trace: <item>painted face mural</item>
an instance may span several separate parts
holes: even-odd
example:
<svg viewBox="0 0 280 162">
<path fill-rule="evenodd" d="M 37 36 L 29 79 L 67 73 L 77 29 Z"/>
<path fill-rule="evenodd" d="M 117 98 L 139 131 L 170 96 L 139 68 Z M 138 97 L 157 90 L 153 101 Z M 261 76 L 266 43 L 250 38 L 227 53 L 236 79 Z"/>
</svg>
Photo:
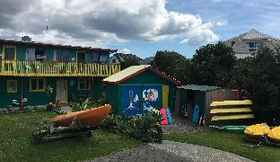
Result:
<svg viewBox="0 0 280 162">
<path fill-rule="evenodd" d="M 150 88 L 148 89 L 144 89 L 142 94 L 143 96 L 144 101 L 143 106 L 144 110 L 150 111 L 154 108 L 153 103 L 157 101 L 158 99 L 158 94 L 159 94 L 157 89 L 154 89 Z"/>
</svg>

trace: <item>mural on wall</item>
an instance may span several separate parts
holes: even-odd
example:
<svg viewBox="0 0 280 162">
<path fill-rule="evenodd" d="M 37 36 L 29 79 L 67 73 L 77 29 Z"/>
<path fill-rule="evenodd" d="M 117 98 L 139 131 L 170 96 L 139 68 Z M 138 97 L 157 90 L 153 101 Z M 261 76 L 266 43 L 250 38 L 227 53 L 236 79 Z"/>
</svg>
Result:
<svg viewBox="0 0 280 162">
<path fill-rule="evenodd" d="M 146 111 L 151 111 L 154 107 L 155 109 L 155 105 L 154 103 L 158 100 L 159 94 L 159 93 L 157 89 L 149 88 L 148 89 L 144 89 L 142 92 L 144 102 L 143 103 L 143 110 Z"/>
<path fill-rule="evenodd" d="M 134 115 L 141 114 L 145 111 L 150 111 L 155 108 L 160 108 L 161 104 L 161 86 L 147 86 L 137 85 L 133 86 L 129 85 L 130 86 L 123 86 L 122 89 L 121 93 L 122 99 L 122 105 L 124 114 L 128 116 L 132 116 Z"/>
<path fill-rule="evenodd" d="M 124 108 L 123 110 L 125 115 L 129 116 L 143 113 L 141 111 L 140 101 L 141 89 L 139 87 L 133 86 L 127 86 L 123 88 L 122 93 L 122 103 Z"/>
<path fill-rule="evenodd" d="M 135 106 L 136 104 L 139 100 L 139 98 L 137 94 L 134 94 L 136 93 L 132 90 L 130 90 L 128 91 L 129 97 L 128 95 L 129 99 L 128 97 L 129 101 L 129 106 L 126 108 L 129 110 L 135 109 Z"/>
</svg>

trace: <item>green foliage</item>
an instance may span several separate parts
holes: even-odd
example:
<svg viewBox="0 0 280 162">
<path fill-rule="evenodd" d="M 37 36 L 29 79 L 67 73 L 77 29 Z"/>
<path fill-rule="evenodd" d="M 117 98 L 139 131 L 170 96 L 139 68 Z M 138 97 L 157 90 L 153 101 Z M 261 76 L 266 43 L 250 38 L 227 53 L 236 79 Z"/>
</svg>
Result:
<svg viewBox="0 0 280 162">
<path fill-rule="evenodd" d="M 279 118 L 279 110 L 280 103 L 279 102 L 280 96 L 279 92 L 280 86 L 280 76 L 276 74 L 280 73 L 280 67 L 279 58 L 280 52 L 275 52 L 269 49 L 264 47 L 263 49 L 260 49 L 255 57 L 252 57 L 238 60 L 233 70 L 233 76 L 231 82 L 232 87 L 240 89 L 244 89 L 249 92 L 250 96 L 249 97 L 253 99 L 254 105 L 254 109 L 257 115 L 258 119 L 263 120 L 267 122 L 271 122 L 273 118 Z"/>
<path fill-rule="evenodd" d="M 79 102 L 81 103 L 72 103 L 71 106 L 72 107 L 72 111 L 79 111 L 87 109 L 101 106 L 105 104 L 106 103 L 104 99 L 103 98 L 96 100 L 90 99 L 92 98 L 89 98 L 85 99 L 86 100 Z"/>
<path fill-rule="evenodd" d="M 231 71 L 235 63 L 236 57 L 235 59 L 234 53 L 231 47 L 226 46 L 224 43 L 220 42 L 216 44 L 209 44 L 198 49 L 193 57 L 192 64 L 192 74 L 193 82 L 196 84 L 214 85 L 223 86 L 227 86 L 231 79 Z"/>
<path fill-rule="evenodd" d="M 176 52 L 172 51 L 157 51 L 157 52 L 154 59 L 152 63 L 152 65 L 154 68 L 158 68 L 159 70 L 164 72 L 170 75 L 183 82 L 184 83 L 189 83 L 191 80 L 191 73 L 190 75 L 191 69 L 191 61 L 180 54 Z"/>
<path fill-rule="evenodd" d="M 130 66 L 135 65 L 139 65 L 140 63 L 139 59 L 136 57 L 126 57 L 122 63 L 121 61 L 121 69 L 124 69 Z"/>
<path fill-rule="evenodd" d="M 111 131 L 119 133 L 122 133 L 141 141 L 146 142 L 161 142 L 162 138 L 162 130 L 160 125 L 160 121 L 161 119 L 159 115 L 151 112 L 147 112 L 142 115 L 144 116 L 138 116 L 130 117 L 128 118 L 117 115 L 112 115 L 105 119 L 101 125 L 102 128 Z"/>
</svg>

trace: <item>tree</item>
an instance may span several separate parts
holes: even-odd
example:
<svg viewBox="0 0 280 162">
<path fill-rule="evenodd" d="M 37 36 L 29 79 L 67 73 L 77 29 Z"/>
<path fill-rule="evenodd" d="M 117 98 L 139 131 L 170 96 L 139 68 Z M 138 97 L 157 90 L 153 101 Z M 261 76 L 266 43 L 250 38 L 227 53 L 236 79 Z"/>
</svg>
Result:
<svg viewBox="0 0 280 162">
<path fill-rule="evenodd" d="M 154 68 L 158 68 L 159 70 L 164 72 L 170 75 L 183 82 L 183 83 L 187 83 L 191 80 L 190 77 L 191 61 L 185 58 L 185 57 L 178 53 L 173 51 L 157 51 L 154 60 L 152 61 L 152 65 Z"/>
<path fill-rule="evenodd" d="M 280 86 L 280 76 L 278 75 L 280 71 L 280 64 L 278 60 L 280 54 L 268 48 L 264 47 L 265 48 L 260 49 L 255 57 L 252 57 L 238 60 L 235 65 L 232 73 L 233 75 L 231 82 L 232 87 L 247 90 L 251 94 L 250 98 L 254 101 L 254 110 L 256 114 L 258 119 L 262 119 L 268 121 L 275 117 L 276 112 L 279 112 L 279 108 L 280 104 L 279 102 L 280 96 L 279 92 Z"/>
<path fill-rule="evenodd" d="M 199 84 L 213 85 L 224 86 L 228 86 L 228 83 L 230 83 L 231 77 L 231 73 L 236 60 L 234 53 L 231 47 L 226 46 L 224 43 L 220 42 L 216 43 L 218 44 L 209 44 L 198 49 L 193 57 L 192 64 L 192 70 L 193 82 Z"/>
<path fill-rule="evenodd" d="M 125 56 L 124 61 L 121 62 L 121 69 L 124 69 L 130 66 L 137 65 L 141 64 L 140 63 L 139 59 L 138 59 L 135 57 L 126 57 Z"/>
</svg>

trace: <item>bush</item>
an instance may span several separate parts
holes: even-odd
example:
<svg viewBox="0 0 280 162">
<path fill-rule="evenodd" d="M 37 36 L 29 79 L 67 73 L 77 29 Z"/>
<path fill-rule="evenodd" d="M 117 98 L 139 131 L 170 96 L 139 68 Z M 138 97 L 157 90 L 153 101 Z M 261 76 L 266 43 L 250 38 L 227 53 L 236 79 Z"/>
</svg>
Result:
<svg viewBox="0 0 280 162">
<path fill-rule="evenodd" d="M 102 128 L 117 133 L 122 133 L 134 138 L 140 140 L 144 142 L 161 142 L 162 138 L 162 130 L 160 125 L 160 121 L 161 119 L 159 115 L 152 112 L 147 112 L 140 116 L 129 117 L 125 117 L 118 115 L 112 115 L 105 119 L 101 125 Z"/>
</svg>

